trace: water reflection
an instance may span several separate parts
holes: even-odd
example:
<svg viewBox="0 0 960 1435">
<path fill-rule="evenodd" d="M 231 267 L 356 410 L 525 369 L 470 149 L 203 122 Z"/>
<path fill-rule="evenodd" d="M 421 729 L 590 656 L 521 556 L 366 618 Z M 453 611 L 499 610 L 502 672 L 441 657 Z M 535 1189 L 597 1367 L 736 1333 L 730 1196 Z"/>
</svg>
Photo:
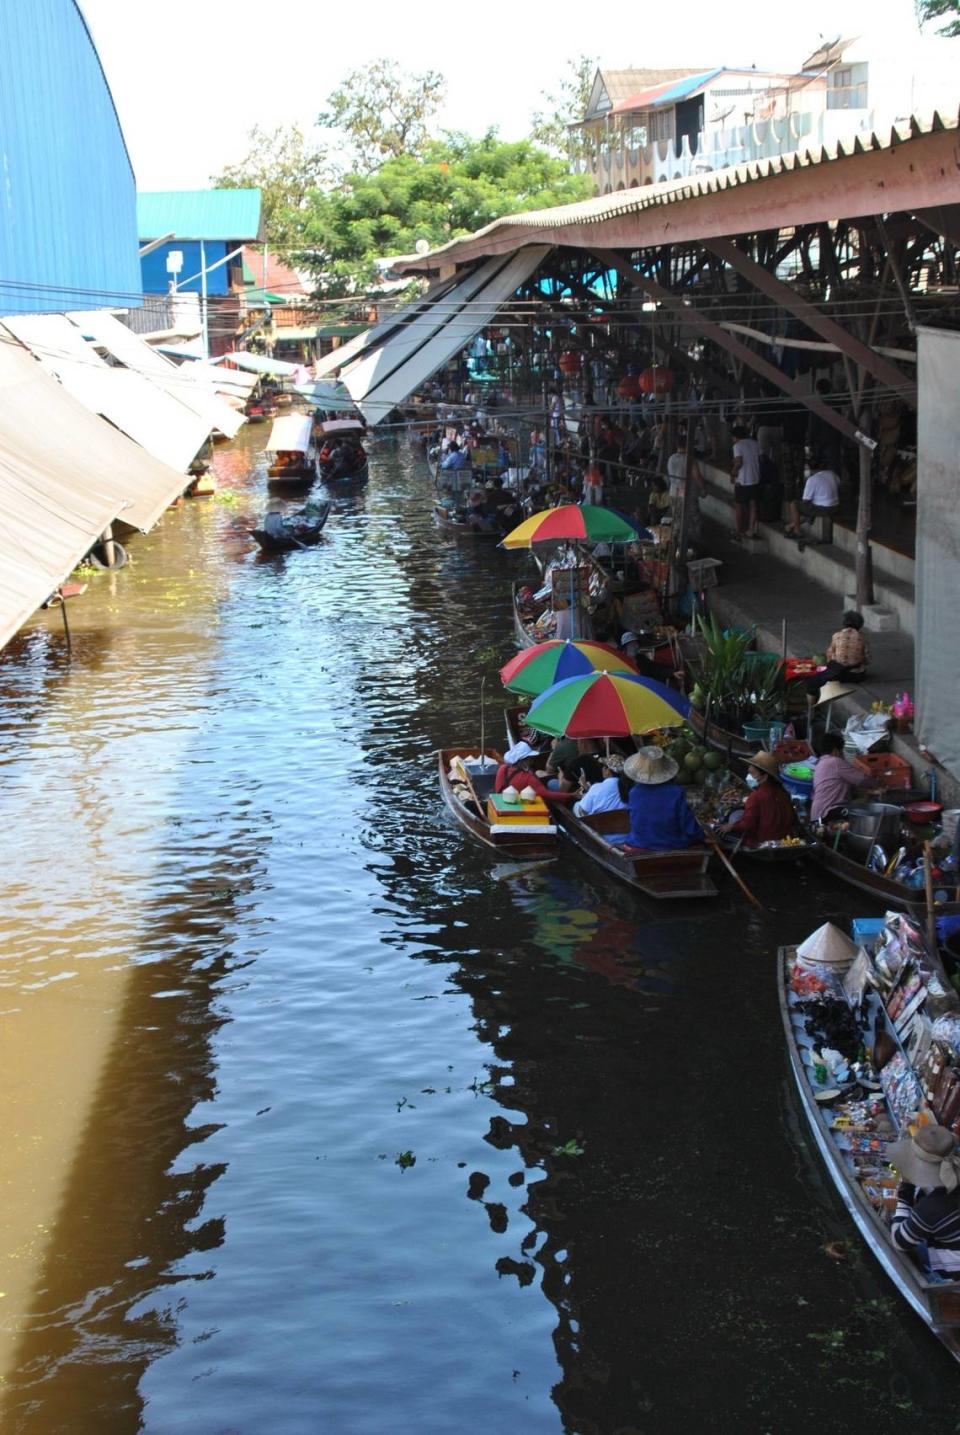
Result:
<svg viewBox="0 0 960 1435">
<path fill-rule="evenodd" d="M 34 974 L 73 1024 L 101 1022 L 103 1059 L 25 1316 L 11 1386 L 16 1431 L 331 1432 L 672 1431 L 682 1421 L 729 1430 L 849 1429 L 868 1412 L 875 1431 L 899 1428 L 907 1401 L 933 1431 L 952 1429 L 953 1368 L 882 1283 L 851 1242 L 841 1265 L 822 1249 L 851 1232 L 806 1154 L 787 1096 L 771 949 L 832 912 L 844 921 L 857 905 L 801 873 L 787 892 L 762 873 L 757 886 L 771 916 L 748 912 L 730 890 L 706 912 L 651 908 L 570 853 L 539 868 L 496 867 L 451 824 L 439 801 L 431 752 L 441 744 L 479 740 L 479 675 L 510 654 L 509 556 L 441 543 L 428 517 L 429 482 L 410 449 L 376 439 L 369 489 L 338 495 L 322 546 L 264 565 L 244 535 L 264 501 L 258 434 L 215 456 L 237 499 L 184 510 L 139 548 L 133 584 L 92 590 L 78 618 L 80 651 L 67 670 L 43 629 L 27 635 L 0 674 L 2 858 L 17 871 L 14 918 L 4 918 L 4 1006 L 20 1010 Z M 499 739 L 498 700 L 489 697 L 487 732 Z M 104 968 L 101 986 L 60 978 Z"/>
</svg>

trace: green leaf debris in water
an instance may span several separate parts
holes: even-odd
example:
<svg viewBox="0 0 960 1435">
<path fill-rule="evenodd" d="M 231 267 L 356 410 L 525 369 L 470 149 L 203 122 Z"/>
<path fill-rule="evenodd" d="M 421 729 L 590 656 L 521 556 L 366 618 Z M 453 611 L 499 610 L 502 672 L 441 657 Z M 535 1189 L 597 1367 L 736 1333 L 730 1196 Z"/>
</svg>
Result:
<svg viewBox="0 0 960 1435">
<path fill-rule="evenodd" d="M 585 1148 L 573 1138 L 562 1145 L 554 1148 L 553 1153 L 556 1156 L 578 1157 L 584 1154 Z"/>
<path fill-rule="evenodd" d="M 395 1159 L 395 1163 L 403 1170 L 407 1169 L 414 1166 L 416 1162 L 416 1157 L 412 1151 L 407 1150 L 398 1153 Z"/>
</svg>

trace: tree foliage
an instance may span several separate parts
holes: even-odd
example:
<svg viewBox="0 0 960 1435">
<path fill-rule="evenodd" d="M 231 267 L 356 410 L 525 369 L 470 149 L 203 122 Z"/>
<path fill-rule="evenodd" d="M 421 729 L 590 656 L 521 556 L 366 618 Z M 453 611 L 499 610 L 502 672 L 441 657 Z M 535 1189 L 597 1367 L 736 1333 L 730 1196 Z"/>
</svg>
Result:
<svg viewBox="0 0 960 1435">
<path fill-rule="evenodd" d="M 418 75 L 405 72 L 391 59 L 379 59 L 363 69 L 352 72 L 328 98 L 328 108 L 319 115 L 317 123 L 323 128 L 336 131 L 347 141 L 357 168 L 370 170 L 388 158 L 420 154 L 428 140 L 428 123 L 442 102 L 447 84 L 440 74 L 430 70 Z"/>
<path fill-rule="evenodd" d="M 542 208 L 586 198 L 592 188 L 584 177 L 570 174 L 567 164 L 530 141 L 503 142 L 491 131 L 479 140 L 457 133 L 426 142 L 421 155 L 403 154 L 387 159 L 375 172 L 347 174 L 336 189 L 318 197 L 306 228 L 304 262 L 316 275 L 318 292 L 329 296 L 353 292 L 372 283 L 377 273 L 376 259 L 413 252 L 421 239 L 433 247 L 483 226 L 506 213 Z"/>
<path fill-rule="evenodd" d="M 542 93 L 544 108 L 532 114 L 531 137 L 552 153 L 572 157 L 581 156 L 589 147 L 589 142 L 576 130 L 571 131 L 570 126 L 582 119 L 589 99 L 598 62 L 595 58 L 583 55 L 576 59 L 569 59 L 554 92 L 546 91 Z"/>
<path fill-rule="evenodd" d="M 937 33 L 946 37 L 960 37 L 960 0 L 915 0 L 917 17 L 919 25 L 942 19 L 945 23 L 937 26 Z"/>
<path fill-rule="evenodd" d="M 215 188 L 260 188 L 262 196 L 262 210 L 267 241 L 276 251 L 287 252 L 301 244 L 304 221 L 316 191 L 330 182 L 331 177 L 326 152 L 307 138 L 299 127 L 293 126 L 270 131 L 256 125 L 247 135 L 247 154 L 238 163 L 227 166 L 210 181 Z"/>
</svg>

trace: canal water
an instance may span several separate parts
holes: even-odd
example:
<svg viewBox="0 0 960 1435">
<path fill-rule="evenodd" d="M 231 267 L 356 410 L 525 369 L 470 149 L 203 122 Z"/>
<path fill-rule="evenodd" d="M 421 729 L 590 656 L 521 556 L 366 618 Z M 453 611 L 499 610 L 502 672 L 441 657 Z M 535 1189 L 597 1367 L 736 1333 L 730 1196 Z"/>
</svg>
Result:
<svg viewBox="0 0 960 1435">
<path fill-rule="evenodd" d="M 0 918 L 0 1075 L 4 1084 L 2 1430 L 20 1435 L 261 1435 L 513 1432 L 613 1435 L 695 1428 L 748 1431 L 955 1429 L 956 1368 L 874 1269 L 810 1154 L 789 1090 L 775 993 L 774 948 L 830 917 L 845 923 L 863 904 L 800 873 L 783 883 L 749 873 L 769 911 L 755 912 L 729 887 L 717 904 L 680 912 L 646 906 L 570 853 L 545 866 L 497 865 L 452 826 L 437 796 L 435 748 L 478 739 L 479 681 L 510 654 L 509 580 L 522 558 L 442 542 L 431 524 L 423 460 L 400 439 L 375 439 L 368 488 L 339 497 L 320 547 L 264 562 L 245 535 L 265 496 L 260 432 L 216 453 L 221 498 L 187 505 L 134 545 L 132 568 L 96 578 L 73 609 L 74 655 L 68 663 L 56 621 L 32 624 L 0 663 L 0 858 L 7 888 Z M 488 682 L 486 722 L 496 741 L 503 696 Z"/>
</svg>

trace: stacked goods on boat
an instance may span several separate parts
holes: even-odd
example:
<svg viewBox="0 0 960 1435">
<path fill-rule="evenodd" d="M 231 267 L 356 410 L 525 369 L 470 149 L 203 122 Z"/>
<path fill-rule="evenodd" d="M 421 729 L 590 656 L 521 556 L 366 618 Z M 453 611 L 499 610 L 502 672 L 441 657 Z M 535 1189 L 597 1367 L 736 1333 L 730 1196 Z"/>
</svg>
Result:
<svg viewBox="0 0 960 1435">
<path fill-rule="evenodd" d="M 491 826 L 526 829 L 530 827 L 550 828 L 551 819 L 548 806 L 531 788 L 525 788 L 519 792 L 509 785 L 500 793 L 491 793 L 487 798 L 487 819 Z"/>
<path fill-rule="evenodd" d="M 888 913 L 885 919 L 859 919 L 854 924 L 855 943 L 828 922 L 798 947 L 781 949 L 781 1004 L 793 1071 L 813 1135 L 847 1207 L 869 1245 L 903 1295 L 960 1359 L 960 1264 L 931 1246 L 925 1253 L 909 1252 L 891 1238 L 891 1222 L 903 1219 L 897 1196 L 909 1203 L 913 1189 L 902 1186 L 905 1143 L 927 1127 L 942 1127 L 960 1140 L 960 1001 L 939 959 L 926 945 L 921 925 L 904 913 Z"/>
</svg>

